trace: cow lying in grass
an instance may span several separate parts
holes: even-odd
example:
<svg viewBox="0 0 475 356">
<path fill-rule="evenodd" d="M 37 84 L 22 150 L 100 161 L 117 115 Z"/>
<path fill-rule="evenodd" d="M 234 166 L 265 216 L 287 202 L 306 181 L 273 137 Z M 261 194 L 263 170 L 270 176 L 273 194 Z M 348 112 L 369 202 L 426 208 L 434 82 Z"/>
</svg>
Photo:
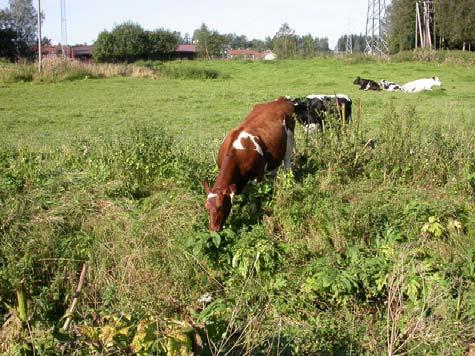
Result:
<svg viewBox="0 0 475 356">
<path fill-rule="evenodd" d="M 265 172 L 275 170 L 283 162 L 286 169 L 290 169 L 295 122 L 293 118 L 294 106 L 289 99 L 281 97 L 276 100 L 268 103 L 254 105 L 251 112 L 239 126 L 228 133 L 220 147 L 217 160 L 219 173 L 212 188 L 206 179 L 204 183 L 204 188 L 207 194 L 205 206 L 209 213 L 209 230 L 218 231 L 222 229 L 227 218 L 231 212 L 233 195 L 241 193 L 248 182 L 255 179 L 261 181 Z"/>
<path fill-rule="evenodd" d="M 360 90 L 381 90 L 381 88 L 378 83 L 377 83 L 374 81 L 369 79 L 365 79 L 361 78 L 358 76 L 353 82 L 353 84 L 360 85 Z"/>
<path fill-rule="evenodd" d="M 399 91 L 401 90 L 401 86 L 398 84 L 397 83 L 386 80 L 382 79 L 379 84 L 380 86 L 383 90 L 392 92 L 393 91 Z"/>
<path fill-rule="evenodd" d="M 326 125 L 326 118 L 331 114 L 340 120 L 343 116 L 347 124 L 351 120 L 352 106 L 352 101 L 347 95 L 341 94 L 331 95 L 314 94 L 301 98 L 293 99 L 295 115 L 300 123 L 310 132 L 320 129 L 324 129 Z"/>
<path fill-rule="evenodd" d="M 413 81 L 407 83 L 402 86 L 402 91 L 407 92 L 412 92 L 412 93 L 416 92 L 425 91 L 426 90 L 431 91 L 433 86 L 441 86 L 442 84 L 439 78 L 437 77 L 431 77 L 433 78 L 424 79 L 420 79 Z"/>
</svg>

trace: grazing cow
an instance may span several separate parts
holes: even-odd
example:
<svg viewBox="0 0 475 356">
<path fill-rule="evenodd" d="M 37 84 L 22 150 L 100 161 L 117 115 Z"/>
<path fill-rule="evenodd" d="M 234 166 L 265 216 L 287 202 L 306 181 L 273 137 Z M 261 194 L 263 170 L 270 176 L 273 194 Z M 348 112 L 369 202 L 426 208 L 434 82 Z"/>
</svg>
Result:
<svg viewBox="0 0 475 356">
<path fill-rule="evenodd" d="M 210 213 L 209 228 L 212 232 L 221 230 L 231 210 L 233 195 L 241 193 L 248 182 L 254 179 L 261 181 L 265 172 L 277 169 L 283 160 L 285 169 L 290 169 L 295 123 L 293 117 L 294 105 L 288 98 L 280 97 L 274 101 L 267 103 L 255 105 L 250 113 L 240 125 L 228 133 L 220 147 L 217 160 L 219 172 L 212 189 L 206 179 L 203 183 L 207 195 L 205 207 Z"/>
<path fill-rule="evenodd" d="M 402 91 L 407 92 L 418 92 L 426 90 L 432 91 L 432 86 L 441 86 L 442 84 L 439 78 L 437 77 L 431 77 L 433 78 L 424 79 L 420 79 L 413 81 L 407 83 L 402 86 Z"/>
<path fill-rule="evenodd" d="M 340 120 L 343 116 L 344 111 L 345 121 L 347 123 L 351 120 L 352 108 L 352 100 L 346 95 L 341 94 L 331 95 L 319 95 L 313 94 L 303 98 L 297 98 L 293 100 L 295 108 L 294 107 L 295 114 L 299 122 L 309 131 L 313 131 L 317 129 L 323 129 L 325 126 L 325 117 L 328 115 L 334 115 Z"/>
<path fill-rule="evenodd" d="M 383 80 L 380 81 L 380 86 L 383 90 L 392 92 L 393 91 L 399 91 L 401 90 L 401 86 L 398 84 L 394 82 L 388 81 L 383 79 Z"/>
<path fill-rule="evenodd" d="M 379 84 L 372 80 L 360 78 L 359 76 L 353 81 L 353 85 L 354 84 L 360 85 L 360 90 L 381 90 L 381 88 L 379 85 Z"/>
</svg>

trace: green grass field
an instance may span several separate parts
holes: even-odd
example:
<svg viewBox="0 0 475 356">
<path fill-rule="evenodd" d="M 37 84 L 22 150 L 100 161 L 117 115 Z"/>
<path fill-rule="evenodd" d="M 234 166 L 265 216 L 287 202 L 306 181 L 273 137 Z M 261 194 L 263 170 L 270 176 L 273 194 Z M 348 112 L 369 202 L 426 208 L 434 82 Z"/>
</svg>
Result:
<svg viewBox="0 0 475 356">
<path fill-rule="evenodd" d="M 63 352 L 78 354 L 110 353 L 173 354 L 192 352 L 207 354 L 464 354 L 475 340 L 475 73 L 473 66 L 422 62 L 385 63 L 355 59 L 321 59 L 266 62 L 174 62 L 166 65 L 178 71 L 185 67 L 218 71 L 219 79 L 128 78 L 88 79 L 50 83 L 0 83 L 0 314 L 4 315 L 0 344 L 0 350 L 12 354 L 34 350 L 39 354 Z M 272 100 L 281 95 L 301 96 L 313 93 L 323 94 L 344 93 L 353 98 L 353 123 L 346 129 L 331 130 L 309 137 L 297 126 L 293 173 L 279 172 L 276 178 L 251 186 L 237 199 L 226 229 L 220 233 L 208 233 L 202 182 L 206 178 L 213 182 L 216 172 L 214 158 L 225 133 L 240 122 L 256 103 Z M 375 80 L 386 79 L 400 83 L 437 75 L 444 85 L 431 91 L 416 94 L 360 91 L 352 82 L 358 76 Z M 70 330 L 61 329 L 84 261 L 89 269 Z M 26 287 L 26 320 L 19 312 L 17 295 L 20 283 Z M 212 301 L 199 299 L 208 293 Z"/>
<path fill-rule="evenodd" d="M 365 64 L 347 64 L 342 60 L 324 60 L 257 62 L 199 62 L 174 64 L 178 66 L 194 66 L 217 69 L 231 77 L 229 79 L 207 80 L 158 80 L 123 78 L 104 80 L 84 80 L 51 84 L 4 84 L 1 88 L 1 113 L 0 130 L 5 141 L 15 144 L 24 139 L 35 144 L 64 142 L 66 138 L 105 135 L 120 131 L 134 123 L 159 123 L 182 135 L 185 140 L 216 140 L 243 118 L 255 103 L 272 100 L 281 95 L 300 96 L 312 93 L 344 93 L 355 99 L 362 99 L 363 119 L 368 127 L 379 125 L 383 114 L 390 103 L 397 107 L 416 106 L 422 118 L 432 122 L 465 122 L 473 118 L 475 109 L 475 75 L 471 67 L 416 62 L 388 64 L 369 63 Z M 357 75 L 378 80 L 385 78 L 401 83 L 420 78 L 439 76 L 443 83 L 442 89 L 416 95 L 400 93 L 379 93 L 359 91 L 357 86 L 352 84 Z"/>
</svg>

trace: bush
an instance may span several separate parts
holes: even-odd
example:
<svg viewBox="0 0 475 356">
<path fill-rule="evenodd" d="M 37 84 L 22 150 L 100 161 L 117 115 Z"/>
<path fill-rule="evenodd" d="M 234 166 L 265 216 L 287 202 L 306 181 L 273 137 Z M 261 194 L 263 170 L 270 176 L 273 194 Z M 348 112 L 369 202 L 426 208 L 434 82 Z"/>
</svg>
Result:
<svg viewBox="0 0 475 356">
<path fill-rule="evenodd" d="M 225 75 L 218 70 L 186 66 L 181 66 L 165 65 L 160 68 L 160 73 L 165 77 L 173 79 L 225 79 L 230 76 Z"/>
</svg>

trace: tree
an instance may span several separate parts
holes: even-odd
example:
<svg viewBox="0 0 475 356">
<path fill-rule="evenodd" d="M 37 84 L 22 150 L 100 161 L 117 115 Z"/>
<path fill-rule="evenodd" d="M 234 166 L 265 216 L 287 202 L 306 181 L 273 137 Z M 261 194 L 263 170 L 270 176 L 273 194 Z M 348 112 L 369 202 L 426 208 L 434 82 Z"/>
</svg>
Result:
<svg viewBox="0 0 475 356">
<path fill-rule="evenodd" d="M 211 35 L 209 30 L 206 24 L 202 23 L 201 27 L 199 29 L 195 30 L 193 36 L 194 40 L 196 43 L 199 56 L 205 58 L 209 60 L 211 59 L 209 48 L 210 37 Z"/>
<path fill-rule="evenodd" d="M 300 56 L 306 57 L 310 57 L 315 56 L 315 43 L 313 38 L 311 34 L 307 34 L 297 39 L 298 47 L 298 52 Z"/>
<path fill-rule="evenodd" d="M 94 60 L 101 62 L 115 62 L 114 51 L 114 36 L 107 31 L 102 31 L 98 36 L 98 37 L 94 43 L 94 47 L 93 56 Z"/>
<path fill-rule="evenodd" d="M 328 40 L 329 39 L 325 37 L 323 38 L 317 38 L 316 36 L 315 41 L 315 48 L 317 52 L 329 52 L 330 50 Z"/>
<path fill-rule="evenodd" d="M 113 54 L 117 61 L 126 62 L 132 62 L 146 57 L 147 51 L 147 37 L 144 30 L 140 25 L 130 22 L 126 22 L 115 27 L 112 32 L 114 48 Z"/>
<path fill-rule="evenodd" d="M 140 25 L 129 22 L 124 23 L 116 26 L 110 33 L 106 31 L 101 32 L 94 44 L 95 48 L 93 55 L 95 59 L 100 62 L 132 62 L 137 60 L 146 58 L 148 55 L 148 40 L 145 32 Z"/>
<path fill-rule="evenodd" d="M 391 5 L 388 9 L 389 43 L 390 51 L 393 53 L 414 48 L 415 14 L 416 0 L 393 0 Z"/>
<path fill-rule="evenodd" d="M 214 57 L 218 57 L 222 56 L 224 52 L 224 48 L 226 44 L 226 37 L 220 34 L 215 30 L 210 31 L 205 23 L 203 23 L 200 28 L 194 31 L 193 37 L 197 47 L 198 53 L 200 57 L 205 58 L 209 60 Z"/>
<path fill-rule="evenodd" d="M 32 3 L 32 0 L 9 0 L 9 7 L 0 11 L 0 29 L 4 30 L 9 29 L 15 33 L 15 37 L 13 40 L 15 47 L 17 57 L 31 55 L 30 47 L 36 43 L 37 39 L 37 12 Z M 45 18 L 42 14 L 41 19 Z"/>
<path fill-rule="evenodd" d="M 147 52 L 150 59 L 170 59 L 173 55 L 179 43 L 179 33 L 173 33 L 163 29 L 159 29 L 154 31 L 146 31 L 148 48 Z"/>
<path fill-rule="evenodd" d="M 451 7 L 449 15 L 453 20 L 450 33 L 451 41 L 455 47 L 462 47 L 463 51 L 467 49 L 469 43 L 475 41 L 475 8 L 473 1 L 463 0 L 453 1 L 450 3 Z"/>
<path fill-rule="evenodd" d="M 279 57 L 284 58 L 288 58 L 293 57 L 296 53 L 296 41 L 295 30 L 291 29 L 287 23 L 284 23 L 279 29 L 272 40 L 273 44 L 273 49 Z"/>
<path fill-rule="evenodd" d="M 0 58 L 5 58 L 12 61 L 16 58 L 16 48 L 15 44 L 16 32 L 13 30 L 8 28 L 6 29 L 0 29 Z"/>
<path fill-rule="evenodd" d="M 48 38 L 45 36 L 43 36 L 41 40 L 42 47 L 43 46 L 52 46 L 52 42 L 50 38 Z"/>
<path fill-rule="evenodd" d="M 475 8 L 473 5 L 473 0 L 434 0 L 435 19 L 436 27 L 436 43 L 438 47 L 453 49 L 456 48 L 467 48 L 467 45 L 475 42 Z M 395 52 L 414 48 L 415 44 L 414 36 L 416 16 L 415 9 L 416 0 L 393 0 L 391 5 L 388 9 L 389 28 L 390 36 L 389 40 L 391 52 Z"/>
<path fill-rule="evenodd" d="M 190 37 L 189 33 L 185 33 L 184 37 L 183 38 L 183 43 L 186 44 L 192 44 L 193 40 L 191 36 Z"/>
</svg>

